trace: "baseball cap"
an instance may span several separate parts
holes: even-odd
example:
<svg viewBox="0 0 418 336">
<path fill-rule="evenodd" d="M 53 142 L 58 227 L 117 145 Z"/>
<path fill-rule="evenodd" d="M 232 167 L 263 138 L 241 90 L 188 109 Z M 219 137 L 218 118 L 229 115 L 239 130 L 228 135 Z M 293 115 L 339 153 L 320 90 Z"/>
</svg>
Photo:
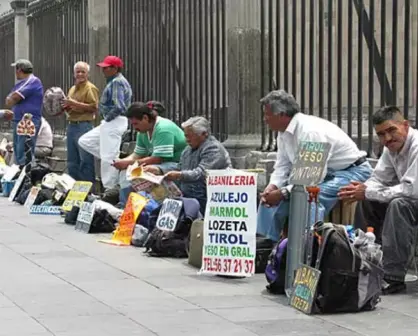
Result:
<svg viewBox="0 0 418 336">
<path fill-rule="evenodd" d="M 33 65 L 29 60 L 25 59 L 19 59 L 12 63 L 11 66 L 21 70 L 27 71 L 28 70 L 33 70 Z"/>
<path fill-rule="evenodd" d="M 98 63 L 97 62 L 97 66 L 102 67 L 112 67 L 123 68 L 124 65 L 122 60 L 118 57 L 109 55 L 110 56 L 106 56 L 102 62 Z"/>
</svg>

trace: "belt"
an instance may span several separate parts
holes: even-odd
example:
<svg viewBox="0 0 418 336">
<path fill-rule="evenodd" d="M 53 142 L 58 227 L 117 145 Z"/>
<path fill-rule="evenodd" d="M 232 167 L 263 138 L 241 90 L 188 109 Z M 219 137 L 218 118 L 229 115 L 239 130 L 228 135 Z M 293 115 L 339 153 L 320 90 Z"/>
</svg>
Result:
<svg viewBox="0 0 418 336">
<path fill-rule="evenodd" d="M 359 166 L 366 162 L 367 160 L 367 158 L 366 157 L 362 157 L 360 158 L 351 165 L 354 166 Z"/>
<path fill-rule="evenodd" d="M 89 122 L 88 123 L 94 122 L 91 120 L 75 121 L 68 120 L 68 124 L 77 124 Z"/>
</svg>

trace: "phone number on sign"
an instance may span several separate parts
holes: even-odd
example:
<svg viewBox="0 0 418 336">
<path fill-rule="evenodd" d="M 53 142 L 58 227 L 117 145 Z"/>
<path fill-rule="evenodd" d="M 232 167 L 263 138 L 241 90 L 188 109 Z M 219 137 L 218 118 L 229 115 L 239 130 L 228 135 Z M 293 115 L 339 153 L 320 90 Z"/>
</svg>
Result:
<svg viewBox="0 0 418 336">
<path fill-rule="evenodd" d="M 249 274 L 253 273 L 254 265 L 254 260 L 230 259 L 213 258 L 209 257 L 205 257 L 203 260 L 203 268 L 205 271 L 223 273 L 242 273 Z"/>
</svg>

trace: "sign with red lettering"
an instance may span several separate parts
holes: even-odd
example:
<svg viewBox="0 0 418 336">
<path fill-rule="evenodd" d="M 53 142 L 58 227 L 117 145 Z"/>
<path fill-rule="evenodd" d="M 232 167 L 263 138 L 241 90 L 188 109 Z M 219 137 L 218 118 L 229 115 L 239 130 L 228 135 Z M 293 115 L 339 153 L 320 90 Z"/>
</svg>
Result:
<svg viewBox="0 0 418 336">
<path fill-rule="evenodd" d="M 233 276 L 251 276 L 255 271 L 256 235 L 257 211 L 257 175 L 253 173 L 232 169 L 207 171 L 207 195 L 208 199 L 204 222 L 203 248 L 201 273 L 218 274 Z"/>
</svg>

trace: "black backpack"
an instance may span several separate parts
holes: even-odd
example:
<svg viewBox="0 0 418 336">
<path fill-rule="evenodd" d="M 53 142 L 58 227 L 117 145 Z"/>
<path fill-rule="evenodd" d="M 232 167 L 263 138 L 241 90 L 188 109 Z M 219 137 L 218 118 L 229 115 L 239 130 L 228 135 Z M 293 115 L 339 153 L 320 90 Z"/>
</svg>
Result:
<svg viewBox="0 0 418 336">
<path fill-rule="evenodd" d="M 319 313 L 331 313 L 354 312 L 373 310 L 380 301 L 380 297 L 383 278 L 383 271 L 380 265 L 376 265 L 367 260 L 365 256 L 350 242 L 344 226 L 330 223 L 317 222 L 315 225 L 316 238 L 314 239 L 312 264 L 310 266 L 320 270 L 321 274 L 317 289 L 317 295 L 314 304 L 314 312 Z"/>
<path fill-rule="evenodd" d="M 163 257 L 186 258 L 188 257 L 188 248 L 191 225 L 196 218 L 187 217 L 184 212 L 184 204 L 183 206 L 178 221 L 173 231 L 168 231 L 160 230 L 156 225 L 161 206 L 152 211 L 149 217 L 148 227 L 151 232 L 148 237 L 144 245 L 146 249 L 145 252 L 154 257 Z"/>
</svg>

